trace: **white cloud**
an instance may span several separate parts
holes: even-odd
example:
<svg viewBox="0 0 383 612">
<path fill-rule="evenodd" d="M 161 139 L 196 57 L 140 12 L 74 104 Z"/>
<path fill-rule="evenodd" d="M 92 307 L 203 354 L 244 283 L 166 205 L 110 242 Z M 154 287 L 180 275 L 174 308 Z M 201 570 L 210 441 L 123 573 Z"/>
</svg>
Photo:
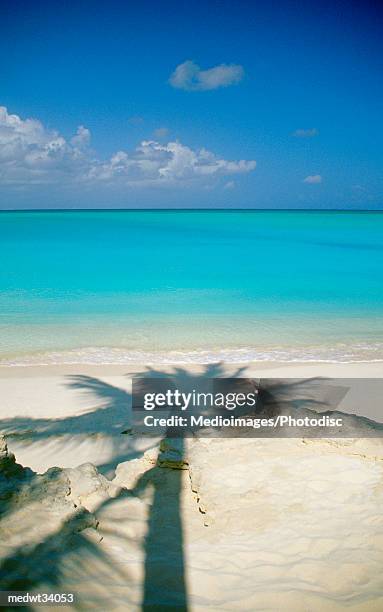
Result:
<svg viewBox="0 0 383 612">
<path fill-rule="evenodd" d="M 67 142 L 58 132 L 46 129 L 39 120 L 31 119 L 22 120 L 19 116 L 8 113 L 6 107 L 0 107 L 0 182 L 8 184 L 29 182 L 30 183 L 53 182 L 77 175 L 89 164 L 83 147 L 89 142 L 90 134 L 86 128 L 80 127 L 71 142 Z"/>
<path fill-rule="evenodd" d="M 304 183 L 309 184 L 318 184 L 322 182 L 322 176 L 320 175 L 310 175 L 303 179 L 303 181 Z"/>
<path fill-rule="evenodd" d="M 308 129 L 297 129 L 293 134 L 293 136 L 301 138 L 310 138 L 315 136 L 319 133 L 317 129 L 315 128 L 312 128 Z"/>
<path fill-rule="evenodd" d="M 99 159 L 90 149 L 90 131 L 81 125 L 74 136 L 68 141 L 57 132 L 46 129 L 39 121 L 32 119 L 24 120 L 17 116 L 9 114 L 4 106 L 0 108 L 0 184 L 63 184 L 77 182 L 91 184 L 108 183 L 128 185 L 167 185 L 198 180 L 206 185 L 212 177 L 226 176 L 250 172 L 256 165 L 255 160 L 245 160 L 233 161 L 220 158 L 211 152 L 203 148 L 195 150 L 176 141 L 161 144 L 155 140 L 143 141 L 133 152 L 119 151 L 106 160 Z"/>
<path fill-rule="evenodd" d="M 81 125 L 77 128 L 77 130 L 76 135 L 72 137 L 70 142 L 73 146 L 81 148 L 86 147 L 89 145 L 90 141 L 91 133 L 90 135 L 90 130 Z"/>
<path fill-rule="evenodd" d="M 170 77 L 169 81 L 172 86 L 179 89 L 183 89 L 189 91 L 200 91 L 213 90 L 222 87 L 226 87 L 237 83 L 242 80 L 245 71 L 241 65 L 229 64 L 222 64 L 206 70 L 202 70 L 197 64 L 189 60 L 177 66 L 175 70 Z"/>
<path fill-rule="evenodd" d="M 194 150 L 178 142 L 170 142 L 164 145 L 152 140 L 142 142 L 131 155 L 121 151 L 115 154 L 107 161 L 93 166 L 89 173 L 90 178 L 104 181 L 121 180 L 131 184 L 138 183 L 174 183 L 182 181 L 189 181 L 195 179 L 207 180 L 213 176 L 226 175 L 249 172 L 256 167 L 256 161 L 230 161 L 219 158 L 205 149 Z"/>
</svg>

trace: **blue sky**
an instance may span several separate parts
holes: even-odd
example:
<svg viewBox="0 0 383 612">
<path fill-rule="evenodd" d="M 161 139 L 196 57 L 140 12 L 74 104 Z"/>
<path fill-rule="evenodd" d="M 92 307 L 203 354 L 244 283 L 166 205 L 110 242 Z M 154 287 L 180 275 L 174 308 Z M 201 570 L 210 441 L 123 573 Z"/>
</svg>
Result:
<svg viewBox="0 0 383 612">
<path fill-rule="evenodd" d="M 147 207 L 350 208 L 371 209 L 382 208 L 382 71 L 381 8 L 369 2 L 260 2 L 228 1 L 182 2 L 80 2 L 73 3 L 2 1 L 0 11 L 1 96 L 0 127 L 0 208 Z"/>
</svg>

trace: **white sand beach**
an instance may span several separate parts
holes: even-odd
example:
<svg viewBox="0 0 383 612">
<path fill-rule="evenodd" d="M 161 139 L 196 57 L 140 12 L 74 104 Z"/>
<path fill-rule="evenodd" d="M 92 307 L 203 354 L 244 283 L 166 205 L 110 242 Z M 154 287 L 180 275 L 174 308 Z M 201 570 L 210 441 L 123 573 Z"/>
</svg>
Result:
<svg viewBox="0 0 383 612">
<path fill-rule="evenodd" d="M 83 608 L 128 610 L 290 610 L 296 612 L 339 610 L 380 611 L 383 607 L 383 515 L 383 438 L 338 439 L 199 439 L 170 443 L 159 450 L 158 438 L 137 439 L 127 434 L 132 374 L 148 372 L 147 366 L 67 366 L 0 367 L 1 432 L 5 434 L 8 450 L 2 442 L 3 487 L 3 508 L 1 556 L 5 588 L 51 588 L 75 592 Z M 351 364 L 287 364 L 255 363 L 242 367 L 221 364 L 186 368 L 188 375 L 306 378 L 317 377 L 379 378 L 382 373 L 382 362 Z M 355 396 L 351 409 L 347 402 L 338 408 L 381 422 L 383 418 L 380 403 L 368 407 Z M 172 366 L 161 367 L 161 372 L 172 372 Z M 20 468 L 16 468 L 10 453 L 14 453 Z"/>
</svg>

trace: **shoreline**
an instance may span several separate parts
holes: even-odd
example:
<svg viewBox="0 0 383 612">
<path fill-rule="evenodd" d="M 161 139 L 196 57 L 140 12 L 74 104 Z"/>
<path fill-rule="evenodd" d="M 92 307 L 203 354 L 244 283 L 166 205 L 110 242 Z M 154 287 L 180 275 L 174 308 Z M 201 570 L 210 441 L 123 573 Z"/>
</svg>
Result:
<svg viewBox="0 0 383 612">
<path fill-rule="evenodd" d="M 154 349 L 143 348 L 139 350 L 133 347 L 127 348 L 116 344 L 95 346 L 87 345 L 74 348 L 50 348 L 31 350 L 19 350 L 9 353 L 3 350 L 0 356 L 0 367 L 10 367 L 62 365 L 89 366 L 119 365 L 126 366 L 147 363 L 158 366 L 171 364 L 180 366 L 205 365 L 220 362 L 231 364 L 246 364 L 257 363 L 280 364 L 323 363 L 334 364 L 383 363 L 383 343 L 377 340 L 373 342 L 359 341 L 350 342 L 334 340 L 328 343 L 317 343 L 296 345 L 292 342 L 279 344 L 275 343 L 260 344 L 256 347 L 242 344 L 235 346 L 226 343 L 224 337 L 220 348 L 214 345 L 196 347 L 182 344 L 182 348 L 159 347 L 158 340 L 154 335 L 152 341 Z M 51 330 L 52 338 L 56 332 Z M 7 345 L 7 337 L 4 344 Z"/>
<path fill-rule="evenodd" d="M 135 375 L 151 370 L 158 371 L 170 372 L 175 368 L 180 368 L 194 374 L 201 373 L 219 365 L 223 371 L 222 376 L 229 376 L 240 368 L 243 376 L 256 377 L 259 373 L 269 376 L 304 377 L 309 375 L 320 376 L 345 377 L 367 377 L 378 378 L 382 377 L 383 365 L 383 359 L 375 361 L 341 362 L 317 361 L 275 361 L 229 362 L 221 361 L 206 363 L 175 363 L 171 362 L 163 363 L 128 363 L 124 364 L 110 363 L 100 364 L 86 363 L 19 364 L 0 364 L 0 379 L 7 378 L 50 376 L 77 374 L 93 375 L 102 374 L 110 376 Z"/>
<path fill-rule="evenodd" d="M 289 342 L 285 342 L 286 338 L 281 338 L 278 344 L 278 333 L 283 334 L 283 330 L 276 329 L 273 342 L 260 343 L 255 346 L 240 341 L 234 345 L 227 341 L 227 330 L 220 340 L 221 344 L 217 345 L 218 337 L 211 341 L 203 343 L 198 346 L 191 345 L 185 340 L 181 343 L 173 341 L 179 330 L 167 329 L 166 324 L 162 327 L 172 340 L 173 346 L 169 346 L 157 337 L 155 329 L 150 328 L 144 344 L 140 349 L 134 346 L 137 339 L 133 339 L 133 345 L 126 338 L 127 346 L 120 346 L 110 338 L 112 344 L 98 345 L 81 345 L 76 348 L 42 348 L 37 341 L 35 350 L 20 347 L 5 335 L 0 356 L 0 367 L 47 366 L 75 365 L 79 367 L 86 366 L 121 365 L 127 367 L 138 364 L 149 363 L 159 367 L 170 364 L 186 367 L 197 365 L 206 365 L 219 362 L 230 364 L 241 364 L 264 363 L 272 365 L 282 363 L 286 365 L 306 363 L 345 364 L 374 363 L 383 363 L 383 344 L 378 336 L 374 341 L 356 339 L 352 342 L 344 340 L 326 339 L 326 341 L 295 344 L 293 338 Z M 62 329 L 58 330 L 52 329 L 49 335 L 52 339 L 63 333 Z M 14 346 L 14 351 L 10 352 L 4 350 L 7 345 Z M 97 338 L 98 328 L 91 328 Z M 146 345 L 149 339 L 153 346 L 149 349 Z M 123 329 L 119 333 L 124 337 L 127 331 Z M 72 326 L 68 332 L 74 333 Z M 369 338 L 367 329 L 365 338 Z M 28 339 L 28 328 L 25 333 Z"/>
</svg>

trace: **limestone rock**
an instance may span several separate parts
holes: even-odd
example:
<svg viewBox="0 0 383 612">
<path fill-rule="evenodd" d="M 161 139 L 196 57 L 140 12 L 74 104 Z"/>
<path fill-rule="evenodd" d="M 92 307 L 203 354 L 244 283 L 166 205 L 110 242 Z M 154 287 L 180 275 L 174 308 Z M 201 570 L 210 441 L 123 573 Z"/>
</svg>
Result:
<svg viewBox="0 0 383 612">
<path fill-rule="evenodd" d="M 68 468 L 63 471 L 68 479 L 70 488 L 70 499 L 74 502 L 76 506 L 82 506 L 92 511 L 96 510 L 100 504 L 111 497 L 115 497 L 120 492 L 120 488 L 115 484 L 112 483 L 99 473 L 97 469 L 93 464 L 88 463 L 74 468 Z"/>
<path fill-rule="evenodd" d="M 1 584 L 4 589 L 11 589 L 15 586 L 16 572 L 10 569 L 16 567 L 21 574 L 25 573 L 25 568 L 34 565 L 34 560 L 44 557 L 45 561 L 70 545 L 72 536 L 90 529 L 97 530 L 98 520 L 92 512 L 113 496 L 118 494 L 119 488 L 108 481 L 89 463 L 74 469 L 51 468 L 43 474 L 38 474 L 16 463 L 15 457 L 9 452 L 4 438 L 0 438 L 0 563 L 2 579 Z"/>
</svg>

